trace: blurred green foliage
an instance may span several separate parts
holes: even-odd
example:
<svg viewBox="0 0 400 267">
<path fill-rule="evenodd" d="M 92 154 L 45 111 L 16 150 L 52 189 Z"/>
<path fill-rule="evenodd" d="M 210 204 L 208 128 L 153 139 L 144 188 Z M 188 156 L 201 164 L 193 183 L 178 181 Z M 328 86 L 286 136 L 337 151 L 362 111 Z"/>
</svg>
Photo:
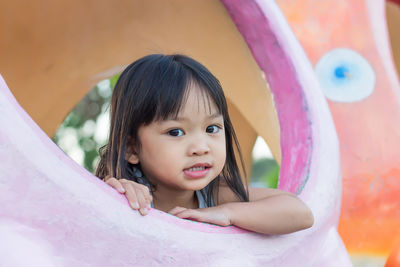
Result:
<svg viewBox="0 0 400 267">
<path fill-rule="evenodd" d="M 99 158 L 98 155 L 98 149 L 105 144 L 105 140 L 101 140 L 95 138 L 97 128 L 96 125 L 100 115 L 107 111 L 111 97 L 112 91 L 119 77 L 119 73 L 108 80 L 98 84 L 80 101 L 68 115 L 57 131 L 52 140 L 71 156 L 77 148 L 81 150 L 82 157 L 73 159 L 89 171 L 93 173 Z M 108 129 L 101 129 L 104 131 L 108 131 Z M 76 142 L 70 141 L 72 140 L 76 140 Z"/>
<path fill-rule="evenodd" d="M 279 174 L 280 168 L 276 161 L 271 158 L 262 158 L 258 159 L 255 159 L 252 166 L 251 183 L 255 186 L 260 187 L 277 188 L 279 178 Z"/>
</svg>

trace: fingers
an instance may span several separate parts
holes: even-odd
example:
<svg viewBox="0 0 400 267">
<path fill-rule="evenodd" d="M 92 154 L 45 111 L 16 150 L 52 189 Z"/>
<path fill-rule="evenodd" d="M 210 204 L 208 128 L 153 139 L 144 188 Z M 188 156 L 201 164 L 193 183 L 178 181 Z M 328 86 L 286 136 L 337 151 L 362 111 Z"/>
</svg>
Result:
<svg viewBox="0 0 400 267">
<path fill-rule="evenodd" d="M 153 200 L 153 198 L 148 187 L 147 186 L 143 186 L 141 187 L 143 194 L 143 195 L 147 204 L 147 205 L 151 205 L 151 204 Z"/>
<path fill-rule="evenodd" d="M 121 193 L 125 193 L 125 190 L 120 181 L 113 177 L 109 178 L 108 177 L 105 181 L 106 183 L 115 189 L 119 192 Z"/>
<path fill-rule="evenodd" d="M 153 199 L 147 186 L 125 179 L 119 179 L 119 180 L 114 177 L 109 177 L 111 178 L 106 178 L 105 182 L 119 192 L 124 193 L 131 207 L 135 210 L 139 210 L 141 215 L 147 215 L 151 207 L 151 203 Z"/>
<path fill-rule="evenodd" d="M 214 224 L 222 226 L 227 226 L 231 225 L 231 222 L 227 216 L 224 212 L 221 212 L 220 208 L 217 209 L 216 207 L 210 208 L 192 209 L 188 209 L 180 207 L 176 207 L 169 212 L 169 213 L 178 217 L 182 219 L 186 219 L 207 223 Z"/>
<path fill-rule="evenodd" d="M 168 212 L 170 214 L 178 217 L 182 219 L 189 219 L 198 221 L 202 221 L 203 219 L 202 213 L 195 209 L 187 209 L 183 207 L 179 207 L 179 206 L 174 208 Z"/>
<path fill-rule="evenodd" d="M 202 221 L 202 217 L 201 213 L 195 210 L 190 209 L 186 209 L 186 210 L 180 212 L 175 215 L 176 216 L 183 219 L 189 219 L 198 221 Z"/>
<path fill-rule="evenodd" d="M 131 206 L 134 210 L 140 210 L 138 211 L 143 215 L 147 215 L 151 207 L 151 204 L 152 198 L 148 189 L 146 186 L 130 181 L 121 178 L 122 182 L 122 183 L 126 190 L 125 194 Z"/>
<path fill-rule="evenodd" d="M 152 197 L 151 195 L 148 187 L 140 184 L 137 184 L 135 185 L 138 198 L 139 205 L 141 210 L 144 209 L 145 209 L 149 210 L 151 207 Z M 141 212 L 142 214 L 142 211 Z M 147 212 L 146 213 L 147 215 Z"/>
<path fill-rule="evenodd" d="M 137 196 L 136 191 L 132 185 L 128 183 L 124 183 L 125 189 L 126 187 L 126 191 L 125 195 L 130 205 L 134 210 L 138 210 L 140 207 Z"/>
<path fill-rule="evenodd" d="M 149 210 L 148 207 L 149 209 L 148 205 L 149 205 L 146 200 L 143 192 L 141 191 L 136 191 L 136 193 L 138 201 L 140 207 L 139 211 L 141 214 L 142 215 L 147 215 Z"/>
<path fill-rule="evenodd" d="M 177 206 L 177 207 L 174 208 L 167 212 L 170 214 L 175 216 L 179 213 L 187 209 L 182 207 Z"/>
</svg>

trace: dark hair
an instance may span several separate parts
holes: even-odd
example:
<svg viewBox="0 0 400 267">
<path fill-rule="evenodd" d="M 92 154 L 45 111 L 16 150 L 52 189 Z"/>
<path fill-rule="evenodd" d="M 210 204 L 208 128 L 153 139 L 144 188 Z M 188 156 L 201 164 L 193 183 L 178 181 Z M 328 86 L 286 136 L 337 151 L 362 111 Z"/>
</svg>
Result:
<svg viewBox="0 0 400 267">
<path fill-rule="evenodd" d="M 235 145 L 244 171 L 242 158 L 238 142 L 229 115 L 225 97 L 219 81 L 200 63 L 184 55 L 172 55 L 152 54 L 144 57 L 130 64 L 122 73 L 115 86 L 111 101 L 111 122 L 108 143 L 99 150 L 101 159 L 95 173 L 100 179 L 109 176 L 128 179 L 138 182 L 141 178 L 137 176 L 137 168 L 141 169 L 139 164 L 132 165 L 125 158 L 129 136 L 134 144 L 140 144 L 138 137 L 138 130 L 140 126 L 147 125 L 156 120 L 163 120 L 178 115 L 190 83 L 194 83 L 204 90 L 206 97 L 214 102 L 223 118 L 226 138 L 226 161 L 221 174 L 206 187 L 206 198 L 208 206 L 211 206 L 213 191 L 217 192 L 220 179 L 224 179 L 226 183 L 241 201 L 248 201 L 248 193 L 242 182 L 235 155 L 233 145 Z"/>
</svg>

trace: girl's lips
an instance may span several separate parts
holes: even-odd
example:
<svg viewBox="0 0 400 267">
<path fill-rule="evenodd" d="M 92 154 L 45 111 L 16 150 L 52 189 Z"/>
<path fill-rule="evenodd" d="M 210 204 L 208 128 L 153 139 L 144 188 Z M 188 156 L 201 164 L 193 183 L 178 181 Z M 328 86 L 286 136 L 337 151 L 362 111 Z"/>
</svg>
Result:
<svg viewBox="0 0 400 267">
<path fill-rule="evenodd" d="M 183 171 L 185 175 L 189 177 L 194 179 L 201 178 L 205 177 L 208 173 L 210 169 L 209 167 L 203 167 L 205 168 L 194 170 L 190 169 L 186 169 Z"/>
<path fill-rule="evenodd" d="M 183 170 L 184 174 L 189 177 L 194 179 L 201 178 L 205 177 L 208 173 L 211 167 L 210 164 L 206 163 L 202 163 L 200 164 L 196 164 L 192 166 L 189 168 Z"/>
</svg>

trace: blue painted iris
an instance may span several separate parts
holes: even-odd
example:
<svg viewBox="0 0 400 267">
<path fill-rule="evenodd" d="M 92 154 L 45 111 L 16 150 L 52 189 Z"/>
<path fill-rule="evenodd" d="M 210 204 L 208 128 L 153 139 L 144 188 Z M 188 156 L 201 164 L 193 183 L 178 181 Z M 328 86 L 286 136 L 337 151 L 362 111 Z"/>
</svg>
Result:
<svg viewBox="0 0 400 267">
<path fill-rule="evenodd" d="M 350 71 L 345 67 L 347 66 L 340 66 L 335 69 L 335 76 L 340 79 L 346 78 L 347 77 L 346 74 Z"/>
<path fill-rule="evenodd" d="M 375 74 L 372 68 L 366 59 L 356 52 L 349 49 L 334 49 L 323 56 L 317 64 L 315 69 L 317 77 L 320 83 L 321 88 L 328 99 L 338 102 L 351 102 L 360 101 L 372 94 L 375 86 Z"/>
</svg>

